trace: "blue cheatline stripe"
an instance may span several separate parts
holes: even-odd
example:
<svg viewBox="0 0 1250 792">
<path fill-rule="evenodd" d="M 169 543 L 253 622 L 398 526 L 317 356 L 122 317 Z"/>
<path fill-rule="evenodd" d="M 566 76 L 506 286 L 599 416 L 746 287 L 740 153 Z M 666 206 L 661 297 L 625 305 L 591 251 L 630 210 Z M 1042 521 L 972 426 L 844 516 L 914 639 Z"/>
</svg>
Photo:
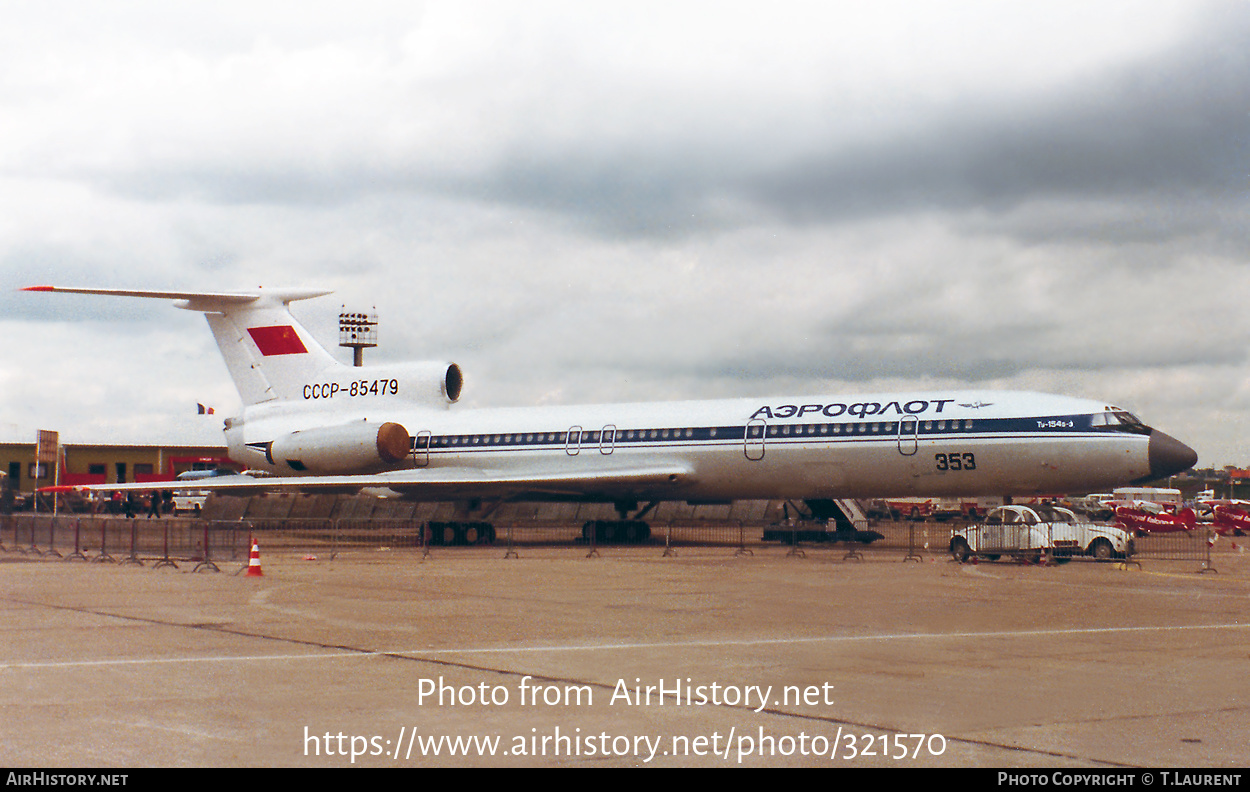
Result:
<svg viewBox="0 0 1250 792">
<path fill-rule="evenodd" d="M 524 447 L 564 448 L 571 443 L 584 447 L 607 443 L 615 447 L 736 443 L 757 439 L 771 444 L 792 441 L 880 440 L 893 442 L 900 437 L 898 421 L 860 421 L 813 424 L 744 424 L 735 426 L 628 429 L 616 429 L 614 433 L 597 430 L 534 432 L 507 432 L 484 434 L 419 435 L 413 438 L 412 449 L 423 451 L 451 451 Z M 986 439 L 992 437 L 1102 436 L 1111 433 L 1138 433 L 1120 426 L 1091 426 L 1090 415 L 1067 415 L 1021 418 L 919 420 L 914 435 L 907 420 L 901 439 L 971 438 Z"/>
</svg>

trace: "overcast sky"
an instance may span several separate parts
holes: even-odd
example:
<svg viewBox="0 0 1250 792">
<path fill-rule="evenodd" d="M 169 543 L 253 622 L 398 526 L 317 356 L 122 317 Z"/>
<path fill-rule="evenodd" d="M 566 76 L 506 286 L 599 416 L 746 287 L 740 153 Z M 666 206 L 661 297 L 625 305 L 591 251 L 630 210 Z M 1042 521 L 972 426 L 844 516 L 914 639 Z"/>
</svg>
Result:
<svg viewBox="0 0 1250 792">
<path fill-rule="evenodd" d="M 30 284 L 225 290 L 297 285 L 336 288 L 336 295 L 296 305 L 296 314 L 332 347 L 340 305 L 380 312 L 382 345 L 367 360 L 454 359 L 466 372 L 466 406 L 964 387 L 1040 390 L 1108 400 L 1197 448 L 1201 466 L 1250 463 L 1250 336 L 1247 181 L 1250 177 L 1250 4 L 1239 2 L 668 2 L 79 2 L 7 2 L 0 12 L 0 321 L 0 437 L 33 442 L 36 428 L 60 429 L 63 442 L 221 442 L 220 419 L 239 403 L 202 317 L 159 302 L 16 293 Z M 196 402 L 215 405 L 219 417 L 197 417 Z"/>
</svg>

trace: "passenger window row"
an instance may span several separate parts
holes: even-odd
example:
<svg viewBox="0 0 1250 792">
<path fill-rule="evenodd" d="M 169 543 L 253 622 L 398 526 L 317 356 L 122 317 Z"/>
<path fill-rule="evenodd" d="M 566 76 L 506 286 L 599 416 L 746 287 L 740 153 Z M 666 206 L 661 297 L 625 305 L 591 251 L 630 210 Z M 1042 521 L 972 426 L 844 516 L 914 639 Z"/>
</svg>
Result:
<svg viewBox="0 0 1250 792">
<path fill-rule="evenodd" d="M 413 440 L 414 448 L 452 448 L 466 446 L 521 446 L 577 443 L 584 444 L 614 444 L 636 442 L 675 440 L 702 440 L 725 439 L 741 440 L 744 436 L 743 427 L 708 427 L 704 428 L 685 428 L 577 431 L 437 436 L 419 436 Z M 801 425 L 772 425 L 767 428 L 768 437 L 786 437 L 875 434 L 896 434 L 899 428 L 898 422 L 865 422 L 860 423 L 811 424 Z M 971 420 L 921 421 L 917 432 L 970 431 L 974 427 Z M 761 437 L 763 426 L 748 426 L 745 437 Z M 912 431 L 910 422 L 904 422 L 903 433 L 908 434 Z"/>
<path fill-rule="evenodd" d="M 865 422 L 859 423 L 819 424 L 770 426 L 767 433 L 771 437 L 840 434 L 895 434 L 899 427 L 898 422 Z M 973 426 L 973 420 L 921 421 L 919 431 L 928 432 L 935 431 L 949 431 L 970 431 Z M 910 422 L 904 422 L 903 433 L 908 434 L 912 431 Z"/>
</svg>

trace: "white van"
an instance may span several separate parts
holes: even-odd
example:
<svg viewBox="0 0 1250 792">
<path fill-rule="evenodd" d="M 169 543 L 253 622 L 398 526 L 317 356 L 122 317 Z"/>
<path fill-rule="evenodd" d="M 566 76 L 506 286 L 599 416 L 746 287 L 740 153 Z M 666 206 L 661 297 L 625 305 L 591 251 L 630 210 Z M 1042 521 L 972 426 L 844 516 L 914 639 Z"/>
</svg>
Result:
<svg viewBox="0 0 1250 792">
<path fill-rule="evenodd" d="M 1123 487 L 1113 490 L 1113 499 L 1122 505 L 1136 501 L 1158 504 L 1176 510 L 1183 506 L 1180 489 L 1162 488 L 1132 487 Z"/>
</svg>

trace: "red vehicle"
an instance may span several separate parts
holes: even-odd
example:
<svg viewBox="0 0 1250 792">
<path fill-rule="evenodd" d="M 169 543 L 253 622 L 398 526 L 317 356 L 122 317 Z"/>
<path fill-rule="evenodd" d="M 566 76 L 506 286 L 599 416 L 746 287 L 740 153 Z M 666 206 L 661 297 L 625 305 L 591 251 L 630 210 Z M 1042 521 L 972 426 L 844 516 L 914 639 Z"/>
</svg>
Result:
<svg viewBox="0 0 1250 792">
<path fill-rule="evenodd" d="M 1250 505 L 1240 501 L 1239 503 L 1222 504 L 1214 506 L 1213 510 L 1214 522 L 1214 530 L 1221 535 L 1232 535 L 1241 536 L 1250 531 Z"/>
<path fill-rule="evenodd" d="M 888 506 L 895 518 L 916 521 L 921 521 L 930 517 L 933 513 L 935 506 L 933 499 L 929 498 L 912 497 L 906 498 L 891 499 L 887 501 Z"/>
<path fill-rule="evenodd" d="M 1115 510 L 1116 520 L 1124 529 L 1137 534 L 1186 531 L 1193 530 L 1197 522 L 1195 512 L 1189 508 L 1184 508 L 1174 512 L 1165 509 L 1156 504 L 1144 502 L 1139 502 L 1132 505 L 1120 505 Z"/>
</svg>

